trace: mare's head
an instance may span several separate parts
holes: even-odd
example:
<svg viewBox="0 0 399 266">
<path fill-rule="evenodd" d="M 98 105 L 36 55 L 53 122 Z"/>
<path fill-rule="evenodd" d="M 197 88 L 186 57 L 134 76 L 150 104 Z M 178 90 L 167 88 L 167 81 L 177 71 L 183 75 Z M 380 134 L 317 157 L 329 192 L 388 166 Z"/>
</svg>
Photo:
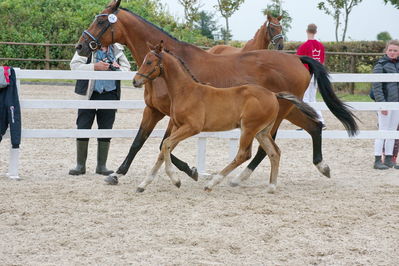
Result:
<svg viewBox="0 0 399 266">
<path fill-rule="evenodd" d="M 133 86 L 140 87 L 149 81 L 154 80 L 162 74 L 162 70 L 163 68 L 162 63 L 163 49 L 164 45 L 162 40 L 158 45 L 155 46 L 148 42 L 147 41 L 147 45 L 150 50 L 145 57 L 143 62 L 133 79 Z"/>
<path fill-rule="evenodd" d="M 266 28 L 267 32 L 267 35 L 270 41 L 274 46 L 276 50 L 282 50 L 284 47 L 284 38 L 282 34 L 282 26 L 280 23 L 282 16 L 275 17 L 270 14 L 267 14 L 267 24 Z"/>
<path fill-rule="evenodd" d="M 96 15 L 94 20 L 87 30 L 84 31 L 78 43 L 75 48 L 79 55 L 88 57 L 91 53 L 101 48 L 101 46 L 108 46 L 116 42 L 121 42 L 122 36 L 121 24 L 118 18 L 119 7 L 121 0 L 112 0 L 108 6 L 98 15 Z"/>
</svg>

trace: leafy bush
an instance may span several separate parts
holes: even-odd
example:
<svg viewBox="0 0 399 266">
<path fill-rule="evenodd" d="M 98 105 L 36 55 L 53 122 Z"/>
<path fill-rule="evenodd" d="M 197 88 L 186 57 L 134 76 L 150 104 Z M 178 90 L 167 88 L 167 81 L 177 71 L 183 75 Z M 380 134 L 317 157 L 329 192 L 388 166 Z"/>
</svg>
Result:
<svg viewBox="0 0 399 266">
<path fill-rule="evenodd" d="M 80 37 L 83 30 L 87 28 L 93 20 L 94 16 L 103 10 L 109 1 L 104 0 L 0 0 L 0 15 L 4 26 L 0 28 L 0 41 L 5 42 L 51 43 L 58 44 L 69 44 L 76 43 Z M 177 22 L 175 18 L 166 11 L 165 7 L 156 0 L 134 0 L 136 1 L 123 2 L 121 6 L 126 8 L 163 28 L 183 41 L 194 42 L 207 43 L 206 39 L 199 32 L 186 29 L 184 25 Z M 0 45 L 0 57 L 10 58 L 14 57 L 23 58 L 45 58 L 45 48 L 37 46 Z M 76 50 L 72 47 L 52 47 L 50 50 L 50 58 L 57 59 L 66 59 L 71 58 Z M 44 62 L 31 62 L 9 61 L 3 63 L 23 68 L 44 68 Z M 64 63 L 52 63 L 50 67 L 57 68 L 69 68 L 69 65 Z"/>
</svg>

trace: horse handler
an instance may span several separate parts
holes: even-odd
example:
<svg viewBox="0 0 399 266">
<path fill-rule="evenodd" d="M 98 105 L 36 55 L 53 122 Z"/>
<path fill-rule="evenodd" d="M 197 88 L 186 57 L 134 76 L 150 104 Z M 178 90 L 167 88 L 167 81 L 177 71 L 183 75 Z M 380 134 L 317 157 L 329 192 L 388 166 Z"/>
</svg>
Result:
<svg viewBox="0 0 399 266">
<path fill-rule="evenodd" d="M 130 64 L 123 52 L 123 46 L 116 43 L 107 47 L 102 47 L 88 57 L 79 56 L 76 52 L 70 63 L 71 70 L 112 71 L 130 71 Z M 75 93 L 82 95 L 87 99 L 94 100 L 120 100 L 121 89 L 120 80 L 78 80 L 75 89 Z M 112 129 L 115 119 L 116 109 L 79 109 L 76 123 L 78 129 L 91 129 L 96 116 L 98 129 Z M 69 175 L 81 175 L 86 173 L 86 163 L 88 151 L 89 138 L 78 138 L 76 142 L 77 152 L 77 166 L 69 171 Z M 96 174 L 107 175 L 115 172 L 106 168 L 106 163 L 110 146 L 110 138 L 98 138 Z"/>
</svg>

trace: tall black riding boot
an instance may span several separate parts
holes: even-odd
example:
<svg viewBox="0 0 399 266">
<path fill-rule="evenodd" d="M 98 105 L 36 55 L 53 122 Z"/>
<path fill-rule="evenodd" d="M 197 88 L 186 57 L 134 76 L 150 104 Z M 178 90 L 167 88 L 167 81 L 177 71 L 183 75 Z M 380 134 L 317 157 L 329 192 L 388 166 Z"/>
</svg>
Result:
<svg viewBox="0 0 399 266">
<path fill-rule="evenodd" d="M 69 175 L 81 175 L 86 173 L 86 162 L 88 151 L 88 145 L 89 141 L 87 140 L 78 140 L 76 141 L 77 151 L 77 164 L 75 168 L 71 169 L 70 168 Z"/>
<path fill-rule="evenodd" d="M 110 142 L 98 141 L 97 158 L 97 162 L 96 173 L 99 174 L 107 176 L 111 174 L 115 171 L 109 170 L 106 167 L 106 163 L 110 146 Z"/>
<path fill-rule="evenodd" d="M 375 169 L 382 170 L 389 169 L 389 167 L 382 162 L 381 157 L 383 156 L 375 156 L 374 170 Z"/>
<path fill-rule="evenodd" d="M 395 164 L 392 160 L 392 157 L 394 156 L 390 155 L 386 155 L 384 160 L 384 164 L 388 167 L 391 168 L 395 166 Z"/>
</svg>

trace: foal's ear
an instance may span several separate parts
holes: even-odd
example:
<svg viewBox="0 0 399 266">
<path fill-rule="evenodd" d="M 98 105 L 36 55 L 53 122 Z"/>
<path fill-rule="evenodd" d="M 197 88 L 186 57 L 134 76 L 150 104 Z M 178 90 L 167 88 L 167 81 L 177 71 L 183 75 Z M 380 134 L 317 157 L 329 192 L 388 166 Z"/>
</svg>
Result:
<svg viewBox="0 0 399 266">
<path fill-rule="evenodd" d="M 148 48 L 150 49 L 148 50 L 155 51 L 156 50 L 156 46 L 155 46 L 149 42 L 147 41 L 146 43 Z"/>
<path fill-rule="evenodd" d="M 108 6 L 106 7 L 110 8 L 112 13 L 116 11 L 119 7 L 120 6 L 121 0 L 112 0 Z"/>
<path fill-rule="evenodd" d="M 280 20 L 284 17 L 281 15 L 277 17 L 277 20 L 280 21 L 282 21 Z"/>
</svg>

